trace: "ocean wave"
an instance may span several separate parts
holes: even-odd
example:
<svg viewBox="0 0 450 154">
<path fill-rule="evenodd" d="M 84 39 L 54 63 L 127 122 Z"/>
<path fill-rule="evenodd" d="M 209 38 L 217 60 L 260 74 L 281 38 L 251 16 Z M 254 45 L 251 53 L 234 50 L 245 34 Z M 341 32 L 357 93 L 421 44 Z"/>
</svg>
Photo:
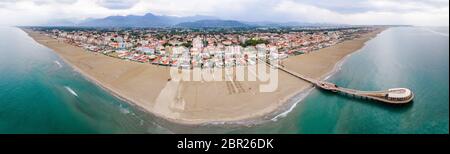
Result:
<svg viewBox="0 0 450 154">
<path fill-rule="evenodd" d="M 156 132 L 160 133 L 169 134 L 174 134 L 176 133 L 167 128 L 162 126 L 156 122 L 153 121 L 149 124 L 152 124 L 150 125 L 154 127 L 147 127 L 147 131 L 148 133 L 152 133 L 156 131 Z M 144 121 L 142 121 L 142 124 L 144 124 Z"/>
<path fill-rule="evenodd" d="M 447 37 L 449 37 L 449 34 L 447 33 L 439 32 L 429 28 L 421 28 L 424 30 L 432 33 L 435 34 Z"/>
<path fill-rule="evenodd" d="M 343 59 L 336 63 L 332 71 L 327 74 L 326 75 L 322 80 L 327 80 L 329 79 L 342 69 L 343 66 L 346 61 L 350 56 L 359 51 L 359 50 L 351 54 L 345 56 Z"/>
<path fill-rule="evenodd" d="M 279 118 L 283 118 L 287 116 L 290 112 L 292 112 L 297 105 L 299 103 L 305 98 L 309 95 L 309 93 L 315 88 L 309 88 L 309 89 L 301 93 L 297 96 L 293 98 L 292 99 L 296 101 L 295 103 L 290 106 L 287 110 L 277 115 L 270 120 L 272 121 L 278 121 Z"/>
<path fill-rule="evenodd" d="M 54 63 L 58 65 L 59 68 L 62 68 L 62 64 L 58 61 L 55 60 Z"/>
<path fill-rule="evenodd" d="M 68 91 L 73 95 L 77 97 L 78 97 L 78 95 L 74 90 L 67 86 L 64 86 L 66 89 Z"/>
<path fill-rule="evenodd" d="M 126 108 L 121 105 L 119 105 L 119 109 L 121 113 L 126 114 L 128 114 L 132 112 L 130 110 Z"/>
</svg>

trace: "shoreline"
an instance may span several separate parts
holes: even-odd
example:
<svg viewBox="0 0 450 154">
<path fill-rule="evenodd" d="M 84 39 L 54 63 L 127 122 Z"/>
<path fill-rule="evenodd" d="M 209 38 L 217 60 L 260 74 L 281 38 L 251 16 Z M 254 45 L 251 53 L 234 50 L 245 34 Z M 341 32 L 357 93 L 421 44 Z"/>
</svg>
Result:
<svg viewBox="0 0 450 154">
<path fill-rule="evenodd" d="M 281 110 L 281 108 L 280 107 L 280 111 L 285 111 L 278 114 L 271 119 L 271 121 L 277 121 L 279 117 L 283 118 L 284 117 L 292 111 L 296 106 L 299 103 L 309 95 L 315 88 L 312 84 L 311 87 L 306 87 L 308 88 L 299 91 L 297 95 L 295 95 L 292 99 L 296 99 L 289 106 L 289 103 L 287 103 L 288 107 L 288 110 Z M 346 61 L 348 59 L 354 54 L 359 52 L 362 48 L 360 48 L 348 54 L 336 63 L 332 70 L 331 70 L 327 73 L 322 75 L 319 79 L 322 80 L 327 80 L 333 76 L 341 70 L 343 65 Z M 389 28 L 385 28 L 377 32 L 375 32 L 375 35 L 370 37 L 365 43 L 364 41 L 363 47 L 371 40 L 377 37 L 379 34 L 388 29 Z M 294 98 L 299 95 L 299 99 Z"/>
<path fill-rule="evenodd" d="M 339 61 L 335 64 L 334 68 L 328 73 L 325 74 L 319 79 L 323 80 L 327 80 L 341 70 L 342 67 L 346 60 L 352 56 L 353 54 L 357 53 L 371 40 L 375 38 L 382 32 L 388 29 L 384 29 L 376 33 L 376 35 L 372 36 L 367 40 L 369 41 L 364 42 L 363 47 L 359 49 L 352 52 L 344 57 Z"/>
<path fill-rule="evenodd" d="M 296 86 L 301 85 L 301 87 L 290 87 L 294 92 L 291 91 L 289 94 L 285 93 L 281 96 L 272 97 L 272 100 L 280 100 L 267 104 L 270 106 L 265 106 L 256 113 L 252 113 L 242 114 L 227 118 L 225 117 L 213 119 L 188 118 L 174 115 L 170 113 L 157 111 L 158 108 L 151 108 L 145 105 L 147 102 L 137 99 L 134 97 L 128 97 L 116 87 L 111 86 L 110 84 L 115 82 L 106 83 L 106 84 L 98 79 L 87 71 L 87 72 L 79 67 L 85 65 L 82 60 L 79 64 L 70 61 L 70 55 L 65 55 L 57 50 L 57 45 L 52 46 L 50 43 L 45 41 L 51 41 L 49 37 L 47 40 L 44 36 L 38 36 L 29 30 L 21 29 L 38 43 L 53 50 L 60 58 L 77 72 L 79 72 L 83 77 L 107 91 L 114 96 L 127 103 L 146 113 L 149 113 L 157 117 L 177 124 L 196 125 L 223 124 L 235 124 L 240 125 L 247 124 L 256 124 L 263 123 L 267 121 L 275 121 L 280 117 L 284 117 L 297 106 L 296 105 L 309 95 L 313 88 L 311 84 L 298 83 Z M 332 69 L 319 77 L 321 79 L 330 77 L 338 72 L 343 62 L 354 53 L 358 51 L 370 40 L 374 38 L 378 34 L 385 30 L 385 28 L 367 36 L 366 41 L 357 50 L 351 51 L 338 61 L 334 65 Z M 55 43 L 64 46 L 60 48 L 69 48 L 67 44 L 55 40 L 51 43 Z M 149 69 L 150 66 L 144 66 L 144 64 L 123 61 L 123 63 L 134 63 L 126 65 L 140 65 Z M 95 53 L 85 53 L 86 55 L 103 57 L 107 56 Z M 151 66 L 151 70 L 156 69 L 162 70 L 160 67 Z M 162 89 L 156 93 L 160 93 L 156 100 L 160 98 Z M 324 49 L 321 49 L 313 52 L 319 52 Z M 187 87 L 192 86 L 188 82 Z M 171 109 L 170 106 L 163 109 Z M 39 37 L 44 37 L 41 41 Z M 292 59 L 296 57 L 291 57 L 287 59 Z M 182 87 L 184 83 L 179 83 Z M 235 96 L 241 98 L 245 96 Z M 300 99 L 296 98 L 300 96 L 302 97 Z M 79 47 L 71 47 L 75 49 Z M 96 65 L 102 67 L 102 65 Z M 209 87 L 211 85 L 205 85 Z M 221 111 L 223 110 L 217 109 L 217 110 Z M 127 74 L 128 72 L 122 73 Z M 169 91 L 174 89 L 169 89 Z M 149 101 L 154 101 L 154 99 Z"/>
</svg>

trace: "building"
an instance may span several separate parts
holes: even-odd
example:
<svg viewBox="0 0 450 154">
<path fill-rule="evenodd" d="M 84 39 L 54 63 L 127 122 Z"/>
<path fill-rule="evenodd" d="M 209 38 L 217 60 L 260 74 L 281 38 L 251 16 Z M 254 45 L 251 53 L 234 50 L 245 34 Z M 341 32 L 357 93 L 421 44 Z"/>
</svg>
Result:
<svg viewBox="0 0 450 154">
<path fill-rule="evenodd" d="M 194 38 L 192 42 L 193 48 L 202 49 L 203 47 L 203 41 L 201 37 L 200 36 L 196 36 L 198 37 Z"/>
</svg>

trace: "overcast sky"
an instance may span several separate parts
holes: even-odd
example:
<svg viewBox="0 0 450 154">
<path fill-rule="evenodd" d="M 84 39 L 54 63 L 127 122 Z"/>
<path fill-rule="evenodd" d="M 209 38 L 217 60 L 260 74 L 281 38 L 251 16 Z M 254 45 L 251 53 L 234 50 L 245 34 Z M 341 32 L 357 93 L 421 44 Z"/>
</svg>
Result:
<svg viewBox="0 0 450 154">
<path fill-rule="evenodd" d="M 51 20 L 69 19 L 74 20 L 80 20 L 88 18 L 100 18 L 113 15 L 143 15 L 150 12 L 159 15 L 187 16 L 196 15 L 202 15 L 215 16 L 223 19 L 227 19 L 251 21 L 302 22 L 325 23 L 356 24 L 405 24 L 423 26 L 449 26 L 449 0 L 0 0 L 0 17 L 3 18 L 0 25 L 29 25 L 45 23 Z"/>
</svg>

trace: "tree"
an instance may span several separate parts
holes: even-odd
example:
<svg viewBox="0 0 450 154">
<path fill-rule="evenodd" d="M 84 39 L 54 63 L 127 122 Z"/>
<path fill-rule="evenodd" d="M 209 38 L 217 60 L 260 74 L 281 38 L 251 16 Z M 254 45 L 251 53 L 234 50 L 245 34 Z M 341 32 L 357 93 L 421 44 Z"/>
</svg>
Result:
<svg viewBox="0 0 450 154">
<path fill-rule="evenodd" d="M 165 47 L 170 46 L 174 46 L 173 45 L 167 42 L 162 45 Z"/>
<path fill-rule="evenodd" d="M 182 43 L 182 46 L 189 48 L 193 47 L 192 43 L 190 42 L 184 42 L 186 43 Z"/>
<path fill-rule="evenodd" d="M 251 46 L 255 46 L 259 44 L 266 44 L 270 43 L 266 40 L 260 39 L 248 39 L 250 40 L 246 40 L 245 43 L 244 43 L 240 45 L 244 47 Z"/>
</svg>

